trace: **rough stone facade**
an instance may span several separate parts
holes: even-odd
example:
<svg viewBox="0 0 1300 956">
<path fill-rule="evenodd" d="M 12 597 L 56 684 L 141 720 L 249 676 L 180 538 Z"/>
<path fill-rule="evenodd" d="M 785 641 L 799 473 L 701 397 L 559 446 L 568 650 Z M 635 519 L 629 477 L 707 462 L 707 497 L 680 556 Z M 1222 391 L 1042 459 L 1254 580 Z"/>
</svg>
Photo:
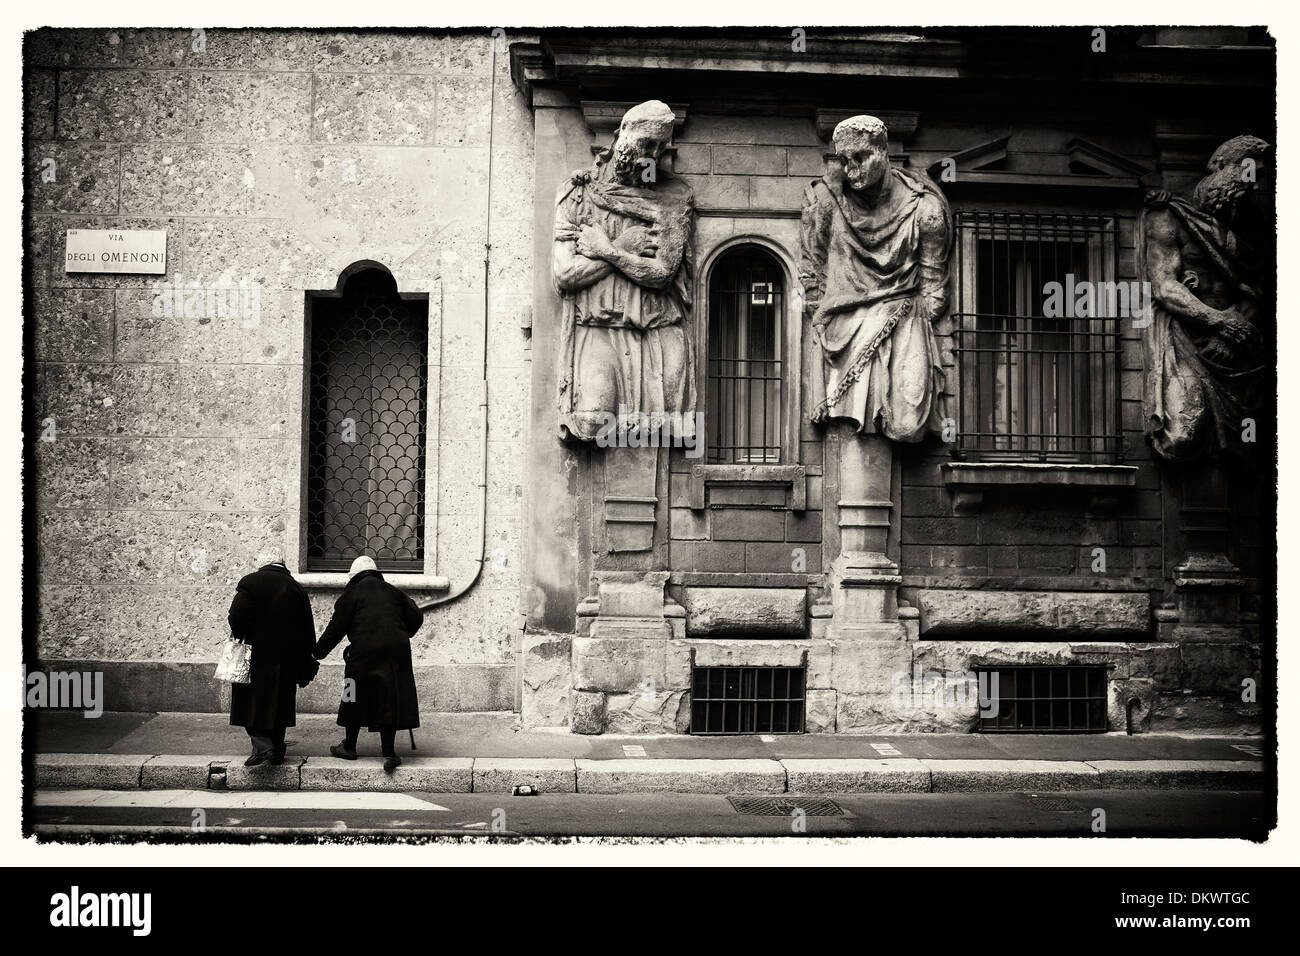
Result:
<svg viewBox="0 0 1300 956">
<path fill-rule="evenodd" d="M 52 419 L 57 439 L 32 444 L 30 531 L 39 556 L 39 586 L 27 594 L 39 617 L 33 650 L 44 665 L 83 660 L 108 671 L 110 709 L 215 709 L 222 703 L 210 673 L 234 587 L 264 542 L 274 539 L 296 560 L 302 516 L 304 293 L 335 288 L 344 269 L 360 261 L 376 262 L 393 274 L 400 292 L 427 295 L 429 314 L 425 524 L 427 571 L 457 589 L 476 573 L 478 550 L 479 386 L 487 321 L 488 427 L 486 562 L 477 585 L 452 605 L 430 611 L 413 642 L 424 707 L 443 710 L 515 710 L 521 634 L 519 537 L 531 354 L 532 117 L 510 75 L 505 47 L 484 31 L 418 33 L 234 30 L 46 30 L 25 39 L 29 435 Z M 167 273 L 163 276 L 65 273 L 62 256 L 67 228 L 166 229 Z M 154 281 L 257 285 L 259 317 L 156 317 Z M 309 585 L 318 628 L 325 627 L 339 585 Z M 313 710 L 334 708 L 334 686 L 322 679 L 305 698 Z M 417 601 L 438 599 L 448 588 L 416 590 Z"/>
<path fill-rule="evenodd" d="M 988 211 L 1113 219 L 1114 281 L 1140 280 L 1138 219 L 1145 189 L 1187 190 L 1219 142 L 1248 131 L 1272 142 L 1272 41 L 1251 31 L 1111 30 L 1108 54 L 1090 54 L 1088 32 L 946 30 L 904 39 L 890 33 L 810 37 L 803 52 L 777 31 L 647 35 L 551 30 L 494 40 L 487 34 L 208 30 L 199 51 L 190 31 L 39 31 L 26 39 L 29 435 L 53 418 L 58 439 L 33 442 L 28 514 L 39 557 L 35 653 L 40 662 L 93 661 L 123 709 L 217 709 L 222 701 L 209 676 L 232 586 L 268 537 L 300 551 L 304 293 L 332 289 L 349 265 L 375 261 L 391 271 L 401 292 L 428 295 L 430 344 L 425 576 L 409 579 L 418 599 L 437 599 L 474 577 L 478 523 L 479 388 L 486 294 L 488 370 L 487 558 L 480 581 L 450 607 L 430 611 L 415 643 L 423 706 L 439 710 L 519 710 L 524 725 L 591 733 L 684 733 L 691 728 L 692 666 L 805 667 L 807 732 L 968 732 L 979 702 L 916 703 L 898 695 L 910 675 L 1015 665 L 1104 665 L 1110 731 L 1258 732 L 1271 698 L 1274 526 L 1272 469 L 1229 468 L 1220 482 L 1198 483 L 1155 457 L 1142 431 L 1143 326 L 1122 321 L 1115 346 L 1114 451 L 1104 462 L 982 461 L 938 437 L 895 445 L 875 498 L 884 556 L 898 579 L 866 598 L 881 626 L 853 635 L 834 614 L 842 530 L 841 435 L 809 421 L 816 350 L 799 298 L 800 216 L 806 189 L 828 169 L 831 130 L 847 116 L 869 112 L 887 124 L 891 165 L 937 182 L 956 216 Z M 660 100 L 676 117 L 661 164 L 694 193 L 694 342 L 703 397 L 711 276 L 729 252 L 751 246 L 769 255 L 785 280 L 784 383 L 779 462 L 721 466 L 674 449 L 658 456 L 638 505 L 652 518 L 644 549 L 613 548 L 608 528 L 620 473 L 601 448 L 564 440 L 555 427 L 563 308 L 551 275 L 557 188 L 609 146 L 625 110 Z M 166 228 L 167 276 L 65 274 L 62 262 L 66 228 Z M 155 318 L 150 310 L 155 278 L 254 283 L 262 292 L 259 324 Z M 943 343 L 947 398 L 955 406 L 963 385 L 950 339 Z M 309 578 L 320 628 L 339 585 Z M 1229 561 L 1214 571 L 1187 559 L 1205 550 Z M 312 687 L 311 706 L 330 710 L 330 694 Z M 1061 96 L 1028 95 L 1050 79 Z"/>
</svg>

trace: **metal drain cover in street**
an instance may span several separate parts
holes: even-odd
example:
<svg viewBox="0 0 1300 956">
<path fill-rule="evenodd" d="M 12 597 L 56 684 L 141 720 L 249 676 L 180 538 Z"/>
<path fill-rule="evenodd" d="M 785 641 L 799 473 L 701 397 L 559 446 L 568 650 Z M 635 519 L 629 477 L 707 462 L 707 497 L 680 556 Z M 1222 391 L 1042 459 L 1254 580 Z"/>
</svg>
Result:
<svg viewBox="0 0 1300 956">
<path fill-rule="evenodd" d="M 1034 794 L 1024 794 L 1021 796 L 1035 808 L 1040 810 L 1066 812 L 1079 812 L 1086 811 L 1087 807 L 1074 800 L 1064 797 L 1051 797 Z"/>
<path fill-rule="evenodd" d="M 755 797 L 729 796 L 728 800 L 736 811 L 742 814 L 772 816 L 788 816 L 795 810 L 801 810 L 806 816 L 829 816 L 842 815 L 843 811 L 834 801 L 824 798 L 802 797 Z"/>
</svg>

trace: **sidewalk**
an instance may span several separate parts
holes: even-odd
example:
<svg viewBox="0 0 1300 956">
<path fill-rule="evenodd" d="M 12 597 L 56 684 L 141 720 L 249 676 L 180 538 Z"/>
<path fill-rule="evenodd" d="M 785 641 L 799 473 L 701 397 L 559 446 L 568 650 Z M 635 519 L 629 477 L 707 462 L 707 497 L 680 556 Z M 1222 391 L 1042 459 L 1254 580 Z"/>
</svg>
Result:
<svg viewBox="0 0 1300 956">
<path fill-rule="evenodd" d="M 35 738 L 37 788 L 295 790 L 396 790 L 453 793 L 510 791 L 516 784 L 531 784 L 546 792 L 625 793 L 648 792 L 733 793 L 974 792 L 1019 790 L 1168 789 L 1267 790 L 1272 786 L 1264 769 L 1261 738 L 1154 735 L 916 735 L 896 736 L 812 735 L 732 737 L 574 735 L 563 731 L 520 731 L 514 713 L 425 714 L 412 752 L 406 734 L 397 736 L 403 766 L 390 777 L 379 766 L 378 735 L 362 733 L 357 762 L 328 757 L 328 747 L 343 736 L 332 715 L 302 715 L 287 736 L 289 757 L 281 767 L 242 768 L 249 747 L 243 729 L 230 727 L 226 715 L 209 713 L 108 713 L 89 719 L 79 713 L 27 711 Z"/>
</svg>

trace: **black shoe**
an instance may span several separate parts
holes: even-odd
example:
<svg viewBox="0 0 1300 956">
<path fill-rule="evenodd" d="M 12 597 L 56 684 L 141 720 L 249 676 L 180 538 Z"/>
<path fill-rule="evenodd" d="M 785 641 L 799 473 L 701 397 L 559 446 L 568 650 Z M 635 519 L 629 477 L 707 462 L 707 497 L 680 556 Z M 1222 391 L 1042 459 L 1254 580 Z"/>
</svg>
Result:
<svg viewBox="0 0 1300 956">
<path fill-rule="evenodd" d="M 344 744 L 331 745 L 329 749 L 331 754 L 335 757 L 347 760 L 357 760 L 357 754 L 355 749 L 349 748 Z"/>
<path fill-rule="evenodd" d="M 285 760 L 287 747 L 275 747 L 272 751 L 269 761 L 272 765 L 282 765 Z"/>
<path fill-rule="evenodd" d="M 272 750 L 257 751 L 245 760 L 244 765 L 247 769 L 258 766 L 266 762 L 272 758 L 273 752 Z"/>
<path fill-rule="evenodd" d="M 395 755 L 389 755 L 384 757 L 383 769 L 386 774 L 392 774 L 402 763 L 401 758 Z"/>
</svg>

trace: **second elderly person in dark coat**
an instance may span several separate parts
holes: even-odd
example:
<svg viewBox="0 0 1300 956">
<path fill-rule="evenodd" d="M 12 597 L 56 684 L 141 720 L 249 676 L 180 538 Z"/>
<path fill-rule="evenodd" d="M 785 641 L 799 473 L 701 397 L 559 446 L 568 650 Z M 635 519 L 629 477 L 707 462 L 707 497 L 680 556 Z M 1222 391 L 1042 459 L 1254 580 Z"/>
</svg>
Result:
<svg viewBox="0 0 1300 956">
<path fill-rule="evenodd" d="M 372 559 L 363 555 L 352 563 L 347 586 L 335 604 L 332 618 L 312 652 L 318 660 L 327 656 L 347 634 L 349 646 L 345 651 L 345 688 L 336 723 L 345 728 L 344 743 L 330 746 L 330 752 L 341 759 L 356 760 L 356 743 L 362 725 L 380 733 L 385 772 L 392 773 L 401 762 L 395 751 L 396 731 L 420 726 L 410 640 L 421 626 L 423 615 L 409 596 L 385 580 Z"/>
<path fill-rule="evenodd" d="M 244 766 L 282 763 L 286 755 L 285 729 L 296 724 L 296 690 L 310 681 L 317 667 L 311 657 L 315 636 L 313 616 L 307 593 L 289 572 L 278 549 L 266 549 L 257 557 L 258 569 L 240 580 L 227 618 L 233 635 L 252 646 L 250 684 L 232 684 L 230 725 L 245 727 L 252 741 L 252 752 Z"/>
</svg>

